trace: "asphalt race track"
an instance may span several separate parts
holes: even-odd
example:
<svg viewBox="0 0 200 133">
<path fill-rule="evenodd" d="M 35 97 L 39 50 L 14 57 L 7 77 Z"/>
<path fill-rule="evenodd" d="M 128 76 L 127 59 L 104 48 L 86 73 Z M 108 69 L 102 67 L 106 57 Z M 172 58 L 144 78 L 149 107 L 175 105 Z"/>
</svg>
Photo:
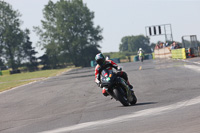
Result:
<svg viewBox="0 0 200 133">
<path fill-rule="evenodd" d="M 0 133 L 170 133 L 199 133 L 200 131 L 200 64 L 190 63 L 193 61 L 186 62 L 175 60 L 146 60 L 142 63 L 138 62 L 123 63 L 119 64 L 128 74 L 129 80 L 133 85 L 138 101 L 136 105 L 134 106 L 123 107 L 119 102 L 103 96 L 100 89 L 94 82 L 94 68 L 87 68 L 72 70 L 61 75 L 27 85 L 22 87 L 16 88 L 6 92 L 0 93 Z M 194 61 L 199 62 L 199 58 Z"/>
</svg>

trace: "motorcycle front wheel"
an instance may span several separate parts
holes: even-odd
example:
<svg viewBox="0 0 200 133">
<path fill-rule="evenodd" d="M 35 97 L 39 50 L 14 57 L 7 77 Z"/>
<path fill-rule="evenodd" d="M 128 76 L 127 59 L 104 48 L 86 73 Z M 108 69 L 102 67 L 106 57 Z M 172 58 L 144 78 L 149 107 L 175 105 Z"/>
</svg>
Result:
<svg viewBox="0 0 200 133">
<path fill-rule="evenodd" d="M 139 58 L 142 63 L 143 61 L 143 57 L 141 55 Z"/>
<path fill-rule="evenodd" d="M 118 100 L 120 101 L 123 106 L 129 106 L 129 103 L 126 97 L 117 89 L 113 89 L 113 92 L 117 99 Z"/>
<path fill-rule="evenodd" d="M 132 92 L 132 95 L 133 99 L 130 103 L 131 105 L 135 105 L 137 101 L 137 98 L 134 92 Z"/>
</svg>

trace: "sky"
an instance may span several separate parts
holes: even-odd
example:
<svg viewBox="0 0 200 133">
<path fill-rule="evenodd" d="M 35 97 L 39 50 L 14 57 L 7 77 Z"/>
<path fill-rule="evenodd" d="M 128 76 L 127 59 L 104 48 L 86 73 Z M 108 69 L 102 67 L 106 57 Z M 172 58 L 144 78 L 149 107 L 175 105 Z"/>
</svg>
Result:
<svg viewBox="0 0 200 133">
<path fill-rule="evenodd" d="M 99 49 L 103 52 L 118 52 L 120 43 L 122 38 L 126 36 L 146 35 L 145 27 L 156 25 L 171 24 L 172 30 L 173 40 L 181 42 L 181 37 L 185 35 L 197 35 L 197 39 L 200 40 L 200 15 L 199 17 L 200 9 L 200 0 L 82 0 L 93 13 L 94 11 L 95 17 L 93 21 L 95 26 L 99 25 L 103 30 L 102 34 L 104 39 L 98 44 L 103 48 Z M 38 56 L 41 56 L 44 52 L 36 44 L 39 38 L 33 30 L 33 26 L 41 26 L 41 20 L 43 20 L 43 16 L 42 11 L 49 0 L 3 0 L 12 5 L 13 9 L 18 11 L 23 15 L 19 18 L 23 21 L 22 29 L 28 28 L 31 32 L 30 37 L 33 45 L 39 53 Z M 150 41 L 155 43 L 158 41 L 165 41 L 165 37 L 163 36 L 150 36 Z M 57 2 L 59 0 L 52 0 L 53 2 Z"/>
</svg>

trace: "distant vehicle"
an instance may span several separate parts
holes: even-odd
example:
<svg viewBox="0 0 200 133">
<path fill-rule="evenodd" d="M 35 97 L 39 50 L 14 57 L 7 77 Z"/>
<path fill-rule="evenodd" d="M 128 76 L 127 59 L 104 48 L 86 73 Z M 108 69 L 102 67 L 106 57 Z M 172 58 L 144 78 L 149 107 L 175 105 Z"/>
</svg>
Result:
<svg viewBox="0 0 200 133">
<path fill-rule="evenodd" d="M 144 50 L 143 52 L 142 48 L 139 48 L 138 54 L 139 58 L 139 59 L 142 63 L 144 59 Z"/>
</svg>

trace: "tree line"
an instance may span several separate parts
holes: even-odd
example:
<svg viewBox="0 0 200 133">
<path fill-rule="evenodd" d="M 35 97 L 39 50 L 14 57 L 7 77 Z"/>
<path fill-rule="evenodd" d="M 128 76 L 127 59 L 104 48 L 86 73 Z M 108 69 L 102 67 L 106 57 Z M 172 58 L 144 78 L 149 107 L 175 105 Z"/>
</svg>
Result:
<svg viewBox="0 0 200 133">
<path fill-rule="evenodd" d="M 21 15 L 18 10 L 14 10 L 10 4 L 4 1 L 0 0 L 0 66 L 7 66 L 15 70 L 21 67 L 26 67 L 30 71 L 37 70 L 39 63 L 42 64 L 44 69 L 48 69 L 57 68 L 68 65 L 83 66 L 83 67 L 90 66 L 90 61 L 94 59 L 95 55 L 100 52 L 100 46 L 98 43 L 102 41 L 103 38 L 102 33 L 103 29 L 99 25 L 95 26 L 93 22 L 94 16 L 94 12 L 90 11 L 87 6 L 82 0 L 60 0 L 55 3 L 51 0 L 44 6 L 43 13 L 43 20 L 41 20 L 41 27 L 37 26 L 34 27 L 34 30 L 40 38 L 38 43 L 41 48 L 45 50 L 45 54 L 40 57 L 36 57 L 37 52 L 34 47 L 33 47 L 29 37 L 30 33 L 29 29 L 21 30 L 22 21 L 20 19 Z M 126 53 L 136 53 L 139 48 L 141 48 L 147 53 L 151 53 L 151 49 L 154 48 L 155 44 L 149 44 L 150 39 L 141 34 L 136 36 L 126 36 L 121 39 L 121 43 L 119 45 L 119 51 Z"/>
<path fill-rule="evenodd" d="M 145 35 L 139 35 L 133 36 L 134 35 L 130 36 L 126 36 L 121 39 L 121 42 L 119 46 L 119 51 L 122 52 L 129 52 L 138 53 L 136 52 L 140 49 L 138 48 L 142 48 L 146 53 L 151 53 L 151 51 L 152 53 L 151 48 L 154 48 L 154 45 L 152 44 L 150 44 L 150 38 L 148 37 L 143 36 Z"/>
<path fill-rule="evenodd" d="M 101 34 L 102 30 L 99 25 L 95 27 L 93 22 L 94 16 L 94 12 L 91 12 L 84 3 L 80 0 L 70 0 L 72 1 L 61 0 L 55 3 L 53 1 L 49 0 L 48 4 L 44 6 L 43 14 L 44 20 L 41 19 L 42 27 L 35 26 L 34 29 L 37 34 L 40 38 L 38 44 L 45 50 L 45 54 L 38 58 L 42 61 L 39 62 L 44 65 L 44 68 L 55 68 L 69 64 L 72 64 L 76 66 L 89 66 L 91 60 L 93 60 L 95 55 L 100 52 L 99 47 L 101 46 L 97 43 L 102 40 L 103 36 Z M 21 15 L 18 10 L 14 10 L 10 4 L 0 0 L 0 66 L 6 65 L 14 70 L 24 66 L 31 70 L 36 70 L 38 64 L 36 56 L 37 53 L 32 45 L 32 43 L 29 36 L 30 32 L 28 29 L 22 30 L 20 27 L 22 23 L 20 19 Z"/>
<path fill-rule="evenodd" d="M 0 1 L 0 66 L 2 66 L 6 63 L 8 66 L 14 70 L 21 66 L 24 62 L 29 68 L 36 67 L 36 59 L 35 54 L 37 53 L 32 46 L 32 42 L 30 42 L 30 38 L 29 37 L 30 31 L 27 29 L 24 30 L 20 29 L 20 27 L 22 23 L 19 18 L 22 15 L 17 11 L 13 10 L 12 6 L 7 3 L 3 1 Z"/>
</svg>

